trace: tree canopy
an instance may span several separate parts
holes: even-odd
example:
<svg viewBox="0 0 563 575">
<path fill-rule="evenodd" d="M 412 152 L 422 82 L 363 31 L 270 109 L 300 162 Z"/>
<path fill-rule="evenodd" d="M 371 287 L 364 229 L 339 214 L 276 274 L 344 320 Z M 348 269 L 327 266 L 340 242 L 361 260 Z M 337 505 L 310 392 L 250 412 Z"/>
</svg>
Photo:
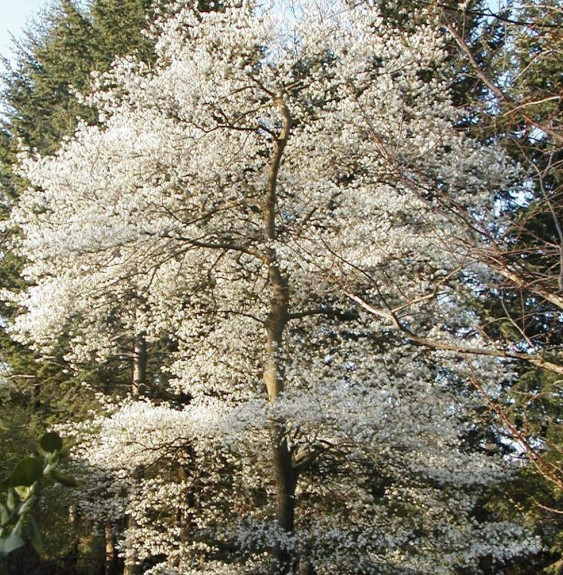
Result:
<svg viewBox="0 0 563 575">
<path fill-rule="evenodd" d="M 550 26 L 553 11 L 535 5 L 489 17 L 477 3 L 452 16 L 452 7 L 318 1 L 269 2 L 177 3 L 153 23 L 153 41 L 95 74 L 92 93 L 77 107 L 88 111 L 69 138 L 52 122 L 56 135 L 37 152 L 30 141 L 21 153 L 17 176 L 29 184 L 10 209 L 11 248 L 22 260 L 23 289 L 4 290 L 4 299 L 21 310 L 10 327 L 12 338 L 43 356 L 52 356 L 63 342 L 69 368 L 102 365 L 131 347 L 133 371 L 130 397 L 99 396 L 102 409 L 58 429 L 74 439 L 74 474 L 82 478 L 80 512 L 97 522 L 116 527 L 127 573 L 305 573 L 497 573 L 538 556 L 543 546 L 522 512 L 506 498 L 518 478 L 520 451 L 559 494 L 558 463 L 545 453 L 547 434 L 515 420 L 529 406 L 505 399 L 535 373 L 562 374 L 558 353 L 546 330 L 559 320 L 557 281 L 557 172 L 550 163 L 558 131 L 552 96 L 523 103 L 533 89 L 553 91 L 524 73 L 543 78 L 552 58 L 539 48 L 537 59 L 521 31 L 529 19 Z M 89 19 L 76 10 L 67 23 L 93 35 L 107 60 L 121 54 L 127 32 L 106 1 L 92 5 Z M 498 73 L 500 55 L 510 55 L 512 77 Z M 147 360 L 164 348 L 148 383 Z M 134 20 L 149 7 L 122 5 Z M 512 26 L 521 26 L 506 45 L 498 38 Z M 463 90 L 476 81 L 478 101 Z M 67 39 L 90 45 L 77 31 Z M 544 421 L 558 421 L 555 404 Z M 538 169 L 530 177 L 523 158 Z M 464 66 L 464 82 L 454 74 Z"/>
</svg>

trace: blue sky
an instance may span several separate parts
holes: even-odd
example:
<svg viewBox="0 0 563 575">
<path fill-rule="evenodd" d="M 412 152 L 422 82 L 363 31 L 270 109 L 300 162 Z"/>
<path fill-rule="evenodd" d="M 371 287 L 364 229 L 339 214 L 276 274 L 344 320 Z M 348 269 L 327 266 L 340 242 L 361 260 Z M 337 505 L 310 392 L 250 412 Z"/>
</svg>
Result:
<svg viewBox="0 0 563 575">
<path fill-rule="evenodd" d="M 22 30 L 31 18 L 39 13 L 42 7 L 46 6 L 50 3 L 49 0 L 0 0 L 0 53 L 5 56 L 9 56 L 11 42 L 10 37 L 10 33 L 17 37 L 21 35 Z"/>
</svg>

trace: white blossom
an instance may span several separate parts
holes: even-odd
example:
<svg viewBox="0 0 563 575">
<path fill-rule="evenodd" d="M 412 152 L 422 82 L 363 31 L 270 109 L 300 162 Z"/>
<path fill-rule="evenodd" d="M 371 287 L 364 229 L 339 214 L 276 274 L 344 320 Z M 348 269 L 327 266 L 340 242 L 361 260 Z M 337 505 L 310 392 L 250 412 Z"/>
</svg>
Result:
<svg viewBox="0 0 563 575">
<path fill-rule="evenodd" d="M 123 534 L 138 561 L 163 559 L 146 573 L 195 574 L 202 556 L 205 570 L 216 574 L 261 572 L 275 544 L 307 558 L 319 573 L 454 573 L 457 568 L 476 569 L 483 556 L 500 563 L 539 549 L 537 541 L 516 524 L 478 522 L 472 514 L 482 490 L 508 477 L 500 462 L 463 445 L 478 398 L 466 387 L 467 368 L 453 353 L 430 353 L 405 343 L 392 324 L 355 309 L 345 293 L 352 292 L 395 312 L 405 325 L 446 342 L 467 333 L 466 343 L 480 341 L 470 287 L 459 280 L 476 263 L 465 247 L 466 232 L 442 211 L 427 186 L 430 181 L 470 210 L 484 210 L 492 189 L 508 184 L 516 173 L 498 151 L 481 147 L 454 129 L 456 117 L 441 70 L 445 53 L 439 30 L 427 14 L 408 34 L 385 21 L 371 3 L 327 2 L 226 2 L 224 10 L 202 14 L 186 6 L 161 23 L 154 70 L 128 59 L 118 62 L 91 98 L 104 117 L 101 126 L 82 126 L 55 156 L 24 159 L 22 172 L 31 184 L 11 218 L 22 230 L 19 246 L 30 262 L 25 272 L 33 286 L 13 299 L 25 309 L 13 328 L 20 338 L 45 351 L 69 328 L 73 362 L 110 357 L 121 334 L 143 333 L 149 342 L 165 337 L 176 344 L 165 367 L 172 391 L 191 398 L 188 405 L 126 400 L 83 424 L 64 428 L 80 440 L 73 455 L 86 466 L 83 508 L 100 518 L 134 517 L 136 525 Z M 272 254 L 289 283 L 290 315 L 275 359 L 284 371 L 285 391 L 270 402 L 264 388 L 265 329 L 271 297 L 265 255 Z M 273 520 L 275 494 L 271 468 L 272 426 L 282 421 L 298 478 L 295 494 L 296 526 L 290 534 Z M 276 238 L 264 236 L 264 194 L 271 173 L 272 151 L 283 122 L 282 103 L 293 122 L 277 178 Z M 505 366 L 490 358 L 473 367 L 493 389 L 505 378 Z"/>
</svg>

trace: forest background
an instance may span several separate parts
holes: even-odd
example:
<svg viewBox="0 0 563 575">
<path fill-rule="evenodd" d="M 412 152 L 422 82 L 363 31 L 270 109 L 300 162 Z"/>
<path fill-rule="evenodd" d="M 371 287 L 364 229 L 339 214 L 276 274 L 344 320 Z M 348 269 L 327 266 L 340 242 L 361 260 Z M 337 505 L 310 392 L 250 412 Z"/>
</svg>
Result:
<svg viewBox="0 0 563 575">
<path fill-rule="evenodd" d="M 67 469 L 81 481 L 79 489 L 46 486 L 35 510 L 44 540 L 43 554 L 21 548 L 0 559 L 1 573 L 328 573 L 562 573 L 563 565 L 561 421 L 563 250 L 561 187 L 562 13 L 559 2 L 402 2 L 358 3 L 338 33 L 362 67 L 353 84 L 335 81 L 347 61 L 319 32 L 318 52 L 307 44 L 284 84 L 247 16 L 248 5 L 95 0 L 86 5 L 60 0 L 18 42 L 13 60 L 5 62 L 1 143 L 2 247 L 0 473 L 7 478 L 19 459 L 33 452 L 42 433 L 55 429 L 65 437 Z M 363 32 L 373 53 L 364 56 L 346 33 L 362 5 L 378 10 L 379 37 L 372 39 L 374 21 Z M 73 235 L 73 225 L 100 230 L 100 217 L 109 222 L 110 241 L 93 233 L 90 244 Z M 254 81 L 257 93 L 238 99 L 237 72 Z M 119 127 L 133 130 L 141 148 L 129 148 L 119 136 Z M 190 63 L 194 53 L 214 60 L 211 74 Z M 206 149 L 192 133 L 195 129 L 219 135 Z M 242 150 L 227 167 L 213 150 Z M 367 217 L 372 221 L 370 250 L 359 231 Z M 194 148 L 167 147 L 173 139 L 198 141 Z M 364 204 L 352 192 L 380 198 Z M 133 188 L 119 179 L 133 171 Z M 193 103 L 208 87 L 209 101 Z M 194 164 L 178 159 L 190 149 Z M 262 200 L 256 191 L 262 184 L 269 193 Z M 339 235 L 348 225 L 357 235 Z"/>
</svg>

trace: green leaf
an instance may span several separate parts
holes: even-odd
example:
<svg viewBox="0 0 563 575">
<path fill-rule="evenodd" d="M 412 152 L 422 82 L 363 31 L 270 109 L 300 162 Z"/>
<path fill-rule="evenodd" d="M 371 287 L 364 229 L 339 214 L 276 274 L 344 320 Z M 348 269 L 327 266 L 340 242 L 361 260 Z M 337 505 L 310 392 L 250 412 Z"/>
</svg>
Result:
<svg viewBox="0 0 563 575">
<path fill-rule="evenodd" d="M 18 485 L 20 486 L 15 486 L 14 489 L 17 494 L 22 501 L 26 500 L 29 496 L 31 491 L 31 487 L 24 486 Z"/>
<path fill-rule="evenodd" d="M 40 446 L 46 453 L 51 453 L 62 450 L 63 443 L 61 437 L 55 432 L 50 432 L 45 434 L 44 434 L 40 440 Z"/>
<path fill-rule="evenodd" d="M 80 484 L 76 479 L 61 472 L 57 470 L 53 470 L 51 473 L 52 477 L 59 483 L 66 487 L 76 487 Z"/>
<path fill-rule="evenodd" d="M 31 486 L 43 476 L 43 466 L 40 460 L 34 457 L 26 457 L 17 464 L 11 477 L 10 482 L 13 487 L 20 486 Z"/>
<path fill-rule="evenodd" d="M 12 530 L 12 534 L 16 534 L 21 536 L 23 532 L 25 519 L 23 519 L 25 518 L 20 516 L 16 524 Z"/>
<path fill-rule="evenodd" d="M 0 539 L 0 556 L 4 556 L 21 547 L 25 545 L 25 542 L 21 535 L 12 532 L 9 536 Z"/>
<path fill-rule="evenodd" d="M 32 516 L 31 521 L 31 530 L 30 539 L 31 543 L 39 555 L 43 555 L 44 551 L 43 541 L 41 533 L 36 522 Z"/>
<path fill-rule="evenodd" d="M 31 496 L 27 498 L 18 511 L 18 515 L 23 515 L 29 512 L 33 507 L 36 503 L 38 499 L 36 495 L 31 495 Z"/>
</svg>

